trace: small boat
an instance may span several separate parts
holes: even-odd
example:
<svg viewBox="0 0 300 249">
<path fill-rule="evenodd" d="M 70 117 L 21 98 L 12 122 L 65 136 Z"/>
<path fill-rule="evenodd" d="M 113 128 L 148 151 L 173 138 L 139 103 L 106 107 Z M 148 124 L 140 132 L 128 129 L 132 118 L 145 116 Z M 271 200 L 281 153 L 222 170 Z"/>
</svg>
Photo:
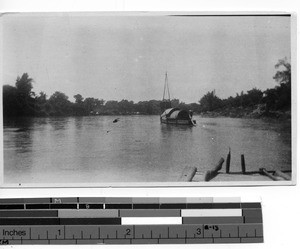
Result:
<svg viewBox="0 0 300 249">
<path fill-rule="evenodd" d="M 180 110 L 182 109 L 176 108 L 168 108 L 170 109 L 166 109 L 161 115 L 160 120 L 161 118 L 161 123 L 169 124 L 186 125 L 196 125 L 196 121 L 192 119 L 192 111 Z"/>
<path fill-rule="evenodd" d="M 163 99 L 161 104 L 161 108 L 163 112 L 160 117 L 161 123 L 169 124 L 182 125 L 188 125 L 192 126 L 196 125 L 196 121 L 194 120 L 193 119 L 193 112 L 190 110 L 183 110 L 179 108 L 172 108 L 172 106 L 168 84 L 168 79 L 167 74 L 166 72 L 165 79 L 165 83 L 164 88 Z M 168 99 L 165 98 L 166 92 L 166 90 L 168 95 Z"/>
</svg>

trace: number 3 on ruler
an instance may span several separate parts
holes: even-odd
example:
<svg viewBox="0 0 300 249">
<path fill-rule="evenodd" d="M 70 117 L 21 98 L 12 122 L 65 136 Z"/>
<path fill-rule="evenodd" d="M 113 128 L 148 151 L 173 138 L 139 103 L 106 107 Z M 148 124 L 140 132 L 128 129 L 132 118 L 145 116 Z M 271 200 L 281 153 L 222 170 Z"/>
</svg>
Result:
<svg viewBox="0 0 300 249">
<path fill-rule="evenodd" d="M 196 230 L 197 232 L 196 233 L 197 235 L 201 235 L 201 228 L 197 228 Z"/>
</svg>

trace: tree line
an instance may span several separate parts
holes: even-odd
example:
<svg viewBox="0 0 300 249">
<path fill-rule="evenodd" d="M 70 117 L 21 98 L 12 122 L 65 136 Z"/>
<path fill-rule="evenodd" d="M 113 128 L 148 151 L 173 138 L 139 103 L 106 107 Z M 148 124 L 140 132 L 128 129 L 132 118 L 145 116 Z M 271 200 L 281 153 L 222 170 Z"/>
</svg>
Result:
<svg viewBox="0 0 300 249">
<path fill-rule="evenodd" d="M 235 97 L 230 97 L 225 99 L 221 99 L 216 95 L 214 90 L 205 94 L 199 101 L 199 107 L 198 111 L 202 113 L 209 112 L 229 110 L 235 110 L 240 109 L 242 113 L 243 111 L 251 109 L 260 108 L 267 114 L 271 112 L 280 111 L 286 111 L 291 110 L 291 66 L 289 62 L 285 58 L 278 61 L 275 67 L 277 71 L 273 78 L 278 84 L 273 88 L 267 89 L 264 91 L 259 90 L 261 89 L 254 88 L 246 92 L 236 93 Z"/>
<path fill-rule="evenodd" d="M 130 115 L 135 114 L 156 115 L 161 114 L 163 102 L 158 100 L 141 101 L 136 103 L 124 99 L 120 101 L 110 100 L 106 101 L 102 99 L 89 97 L 85 98 L 80 94 L 74 95 L 74 102 L 70 101 L 68 96 L 61 92 L 57 91 L 48 98 L 44 91 L 37 94 L 33 91 L 33 80 L 26 72 L 20 77 L 16 78 L 15 86 L 7 85 L 3 85 L 3 113 L 4 117 L 32 116 L 75 116 L 98 115 Z M 277 72 L 273 78 L 279 83 L 273 88 L 262 91 L 260 89 L 254 88 L 246 92 L 237 93 L 235 97 L 230 97 L 225 99 L 221 99 L 216 95 L 215 90 L 207 92 L 197 103 L 186 104 L 178 99 L 171 100 L 172 106 L 183 109 L 192 110 L 197 113 L 203 113 L 236 109 L 243 110 L 248 108 L 253 109 L 258 106 L 262 106 L 266 112 L 291 109 L 291 66 L 286 59 L 281 59 L 275 66 Z"/>
</svg>

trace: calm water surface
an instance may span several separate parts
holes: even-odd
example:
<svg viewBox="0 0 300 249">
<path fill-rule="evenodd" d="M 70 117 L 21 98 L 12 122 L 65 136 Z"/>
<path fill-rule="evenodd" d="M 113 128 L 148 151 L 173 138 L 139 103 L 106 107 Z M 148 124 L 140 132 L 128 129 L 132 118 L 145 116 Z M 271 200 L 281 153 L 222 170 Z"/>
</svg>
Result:
<svg viewBox="0 0 300 249">
<path fill-rule="evenodd" d="M 169 126 L 160 123 L 158 116 L 121 116 L 119 122 L 115 123 L 111 122 L 117 117 L 107 116 L 92 116 L 90 117 L 53 118 L 31 118 L 4 121 L 4 183 L 92 183 L 115 182 L 165 182 L 177 181 L 185 166 L 194 166 L 203 171 L 209 169 L 222 157 L 226 158 L 229 145 L 232 151 L 231 164 L 232 171 L 240 171 L 240 155 L 245 154 L 247 170 L 258 170 L 261 166 L 270 169 L 291 169 L 291 131 L 290 122 L 268 122 L 260 120 L 224 118 L 206 118 L 196 117 L 197 127 Z"/>
</svg>

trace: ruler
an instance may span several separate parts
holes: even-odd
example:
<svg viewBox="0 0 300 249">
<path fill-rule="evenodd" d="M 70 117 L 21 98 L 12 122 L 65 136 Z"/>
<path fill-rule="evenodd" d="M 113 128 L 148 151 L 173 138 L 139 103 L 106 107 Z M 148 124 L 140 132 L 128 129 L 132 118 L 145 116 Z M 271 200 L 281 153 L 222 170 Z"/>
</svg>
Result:
<svg viewBox="0 0 300 249">
<path fill-rule="evenodd" d="M 241 202 L 239 198 L 128 198 L 70 197 L 68 198 L 38 198 L 0 199 L 0 245 L 25 244 L 171 244 L 214 243 L 263 243 L 263 233 L 262 210 L 260 202 Z"/>
</svg>

